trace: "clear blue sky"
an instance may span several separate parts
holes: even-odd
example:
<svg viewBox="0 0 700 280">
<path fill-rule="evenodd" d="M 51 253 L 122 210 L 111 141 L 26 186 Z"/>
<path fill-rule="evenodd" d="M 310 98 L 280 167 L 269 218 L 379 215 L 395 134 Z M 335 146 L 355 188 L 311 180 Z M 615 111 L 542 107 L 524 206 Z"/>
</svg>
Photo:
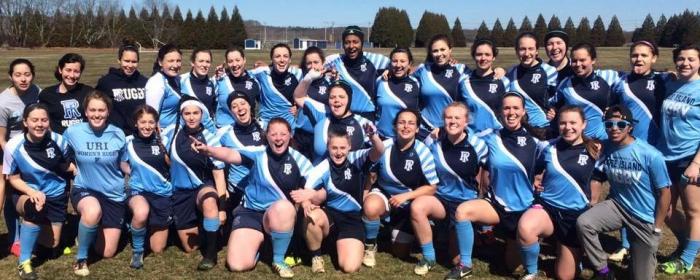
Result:
<svg viewBox="0 0 700 280">
<path fill-rule="evenodd" d="M 624 30 L 628 31 L 640 26 L 646 15 L 650 13 L 656 21 L 661 14 L 672 15 L 687 9 L 700 12 L 700 0 L 667 0 L 663 1 L 635 0 L 561 0 L 557 1 L 537 0 L 483 0 L 479 1 L 465 0 L 343 0 L 217 0 L 204 1 L 180 0 L 168 0 L 169 4 L 179 5 L 185 15 L 187 8 L 195 12 L 201 9 L 205 15 L 213 5 L 219 12 L 222 7 L 227 7 L 229 11 L 237 4 L 244 19 L 257 20 L 271 26 L 290 26 L 319 27 L 330 26 L 332 22 L 337 26 L 356 25 L 367 26 L 371 24 L 379 7 L 395 7 L 407 10 L 413 27 L 417 27 L 420 18 L 425 10 L 445 14 L 451 25 L 458 16 L 464 28 L 477 28 L 483 19 L 491 28 L 496 18 L 500 18 L 504 28 L 509 18 L 513 18 L 518 27 L 524 17 L 528 16 L 533 24 L 540 12 L 548 22 L 553 13 L 558 16 L 563 24 L 569 15 L 577 25 L 581 17 L 587 16 L 592 24 L 596 16 L 600 14 L 607 25 L 613 15 L 617 15 Z M 142 0 L 123 1 L 125 5 L 141 6 Z"/>
</svg>

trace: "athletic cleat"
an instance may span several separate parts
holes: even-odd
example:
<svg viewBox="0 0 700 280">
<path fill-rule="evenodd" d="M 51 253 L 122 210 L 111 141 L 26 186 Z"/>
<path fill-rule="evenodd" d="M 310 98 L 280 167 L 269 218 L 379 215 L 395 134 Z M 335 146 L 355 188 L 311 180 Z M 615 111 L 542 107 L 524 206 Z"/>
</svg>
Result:
<svg viewBox="0 0 700 280">
<path fill-rule="evenodd" d="M 86 259 L 78 259 L 73 265 L 74 274 L 78 276 L 85 277 L 89 275 L 90 273 Z"/>
<path fill-rule="evenodd" d="M 131 259 L 130 267 L 134 269 L 139 269 L 143 268 L 143 261 L 144 253 L 142 252 L 134 252 Z"/>
<path fill-rule="evenodd" d="M 608 259 L 611 261 L 616 262 L 622 262 L 628 254 L 629 253 L 627 249 L 623 247 L 618 250 L 610 255 L 609 255 Z"/>
<path fill-rule="evenodd" d="M 374 267 L 376 264 L 375 255 L 377 251 L 376 244 L 374 245 L 364 245 L 366 246 L 362 262 L 364 266 L 370 267 Z"/>
<path fill-rule="evenodd" d="M 294 277 L 294 273 L 292 269 L 288 266 L 285 264 L 283 264 L 273 263 L 273 269 L 278 273 L 281 278 L 292 278 Z"/>
<path fill-rule="evenodd" d="M 311 268 L 313 273 L 325 273 L 325 267 L 324 269 L 325 264 L 324 263 L 324 259 L 320 256 L 314 256 L 312 259 Z"/>
<path fill-rule="evenodd" d="M 18 265 L 18 274 L 20 279 L 25 280 L 31 280 L 38 279 L 38 275 L 34 272 L 31 264 L 31 260 L 27 260 Z"/>
<path fill-rule="evenodd" d="M 18 241 L 14 241 L 11 246 L 10 249 L 11 254 L 17 256 L 15 257 L 19 257 L 20 253 L 20 242 Z"/>
<path fill-rule="evenodd" d="M 445 277 L 444 279 L 447 280 L 455 280 L 464 279 L 470 277 L 472 274 L 472 268 L 470 267 L 464 266 L 460 264 L 452 268 L 449 272 Z"/>
<path fill-rule="evenodd" d="M 205 258 L 202 259 L 198 265 L 197 270 L 202 271 L 206 271 L 210 270 L 216 266 L 216 260 L 209 259 L 205 257 Z"/>
<path fill-rule="evenodd" d="M 289 268 L 294 267 L 298 265 L 302 264 L 302 260 L 300 257 L 290 256 L 286 256 L 284 260 L 284 262 Z"/>
<path fill-rule="evenodd" d="M 63 255 L 68 255 L 72 254 L 72 251 L 70 247 L 65 247 L 63 251 Z"/>
<path fill-rule="evenodd" d="M 521 277 L 520 280 L 542 280 L 547 279 L 546 275 L 541 271 L 536 272 L 538 273 L 533 273 L 527 274 Z"/>
<path fill-rule="evenodd" d="M 685 274 L 691 271 L 692 267 L 692 264 L 690 267 L 686 267 L 685 263 L 680 259 L 675 259 L 670 261 L 669 261 L 659 265 L 659 271 L 663 272 L 670 275 L 679 274 Z"/>
<path fill-rule="evenodd" d="M 435 267 L 436 263 L 435 261 L 428 261 L 424 259 L 422 259 L 415 265 L 414 269 L 414 273 L 421 276 L 425 275 L 431 270 Z"/>
</svg>

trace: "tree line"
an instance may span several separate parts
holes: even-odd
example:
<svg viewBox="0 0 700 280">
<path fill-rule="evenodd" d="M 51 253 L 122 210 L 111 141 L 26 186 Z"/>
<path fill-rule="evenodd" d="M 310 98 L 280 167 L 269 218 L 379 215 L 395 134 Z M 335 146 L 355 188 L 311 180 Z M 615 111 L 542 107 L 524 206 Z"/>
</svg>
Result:
<svg viewBox="0 0 700 280">
<path fill-rule="evenodd" d="M 613 16 L 607 26 L 600 16 L 595 19 L 591 27 L 588 17 L 582 17 L 577 26 L 569 16 L 563 23 L 555 14 L 547 22 L 541 13 L 535 20 L 534 26 L 526 15 L 518 27 L 511 17 L 504 27 L 500 19 L 496 19 L 491 29 L 483 20 L 472 40 L 488 39 L 494 42 L 498 47 L 510 47 L 514 46 L 516 36 L 522 32 L 528 31 L 536 33 L 540 45 L 544 45 L 544 35 L 551 30 L 562 30 L 569 34 L 571 45 L 581 42 L 587 42 L 597 46 L 607 46 L 612 47 L 621 46 L 628 42 L 617 16 Z M 411 27 L 405 10 L 390 7 L 380 8 L 375 17 L 370 40 L 375 46 L 388 47 L 424 47 L 428 40 L 435 34 L 445 34 L 449 36 L 456 47 L 466 47 L 467 40 L 459 18 L 457 18 L 451 29 L 445 15 L 425 11 L 415 32 Z M 647 40 L 655 42 L 661 46 L 668 47 L 684 43 L 700 43 L 700 13 L 687 10 L 681 14 L 672 16 L 667 20 L 663 14 L 655 24 L 652 16 L 648 14 L 643 24 L 633 32 L 632 41 Z"/>
<path fill-rule="evenodd" d="M 3 46 L 20 47 L 118 47 L 125 38 L 138 42 L 144 47 L 157 47 L 163 42 L 172 42 L 184 48 L 199 47 L 203 48 L 222 49 L 232 46 L 242 46 L 247 36 L 244 22 L 237 6 L 230 12 L 224 7 L 218 14 L 215 8 L 211 7 L 206 17 L 201 10 L 194 13 L 189 9 L 184 16 L 178 5 L 171 12 L 171 6 L 157 1 L 147 1 L 138 12 L 133 6 L 127 11 L 122 8 L 118 0 L 75 0 L 63 1 L 41 0 L 0 0 L 0 42 Z"/>
</svg>

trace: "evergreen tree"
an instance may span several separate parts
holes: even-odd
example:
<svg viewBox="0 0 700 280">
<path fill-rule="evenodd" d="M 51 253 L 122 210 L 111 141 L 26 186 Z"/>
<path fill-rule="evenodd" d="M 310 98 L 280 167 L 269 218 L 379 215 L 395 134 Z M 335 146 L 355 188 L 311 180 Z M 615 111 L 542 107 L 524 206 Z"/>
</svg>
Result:
<svg viewBox="0 0 700 280">
<path fill-rule="evenodd" d="M 475 41 L 477 41 L 481 39 L 490 39 L 490 33 L 491 33 L 489 29 L 484 21 L 482 21 L 482 22 L 476 33 L 474 40 Z"/>
<path fill-rule="evenodd" d="M 504 44 L 504 30 L 500 21 L 501 20 L 497 18 L 492 29 L 491 33 L 491 37 L 495 44 L 500 47 L 505 45 Z"/>
<path fill-rule="evenodd" d="M 590 26 L 589 21 L 586 17 L 582 17 L 576 31 L 576 43 L 580 43 L 585 42 L 590 43 L 591 39 L 591 30 Z"/>
<path fill-rule="evenodd" d="M 679 25 L 680 19 L 678 15 L 674 15 L 669 18 L 667 23 L 665 24 L 660 36 L 659 41 L 659 46 L 666 47 L 674 47 L 678 42 L 674 36 Z"/>
<path fill-rule="evenodd" d="M 572 44 L 575 42 L 577 42 L 576 32 L 576 28 L 571 17 L 568 17 L 565 23 L 564 30 L 568 35 L 570 44 Z M 570 47 L 572 46 L 567 46 Z"/>
<path fill-rule="evenodd" d="M 413 41 L 414 37 L 414 32 L 412 27 L 410 21 L 407 11 L 402 9 L 399 14 L 398 17 L 395 36 L 396 45 L 402 47 L 406 47 L 406 48 L 410 47 Z"/>
<path fill-rule="evenodd" d="M 198 10 L 193 22 L 193 26 L 196 31 L 194 35 L 194 41 L 189 45 L 185 48 L 195 49 L 193 48 L 208 48 L 212 42 L 208 37 L 207 31 L 207 23 L 205 18 L 201 10 Z"/>
<path fill-rule="evenodd" d="M 467 45 L 466 39 L 463 30 L 460 20 L 457 18 L 454 23 L 453 27 L 452 32 L 453 43 L 454 47 L 466 47 Z"/>
<path fill-rule="evenodd" d="M 548 31 L 559 30 L 561 30 L 562 29 L 560 20 L 559 19 L 556 15 L 552 15 L 548 24 Z"/>
<path fill-rule="evenodd" d="M 392 36 L 395 31 L 392 25 L 395 19 L 392 14 L 392 10 L 399 10 L 395 8 L 389 8 L 383 7 L 378 10 L 375 16 L 371 30 L 371 34 L 369 40 L 371 42 L 378 47 L 392 47 L 396 45 L 396 42 L 393 40 Z"/>
<path fill-rule="evenodd" d="M 219 18 L 219 22 L 218 29 L 220 40 L 219 40 L 221 44 L 220 48 L 223 49 L 228 48 L 228 42 L 231 41 L 231 28 L 230 19 L 227 8 L 223 7 Z"/>
<path fill-rule="evenodd" d="M 660 44 L 660 39 L 662 34 L 664 30 L 664 28 L 667 22 L 667 20 L 666 16 L 662 14 L 657 22 L 657 24 L 655 28 L 655 40 L 657 44 Z"/>
<path fill-rule="evenodd" d="M 605 39 L 605 46 L 613 47 L 617 47 L 621 46 L 625 43 L 625 39 L 623 30 L 617 17 L 613 16 L 609 25 L 607 31 Z"/>
<path fill-rule="evenodd" d="M 246 32 L 245 25 L 242 17 L 237 6 L 235 6 L 231 16 L 231 29 L 232 27 L 231 35 L 232 33 L 231 39 L 228 43 L 228 46 L 243 46 L 245 40 L 248 36 Z"/>
<path fill-rule="evenodd" d="M 547 32 L 548 32 L 547 25 L 547 24 L 542 14 L 539 14 L 536 20 L 535 26 L 534 27 L 534 31 L 535 33 L 540 46 L 544 46 L 544 38 Z"/>
<path fill-rule="evenodd" d="M 189 48 L 195 44 L 196 38 L 195 38 L 197 31 L 194 24 L 194 19 L 191 11 L 188 9 L 185 19 L 182 24 L 180 30 L 180 34 L 176 38 L 178 47 L 183 48 Z"/>
<path fill-rule="evenodd" d="M 594 22 L 593 28 L 590 33 L 590 40 L 589 42 L 594 46 L 598 47 L 602 46 L 605 42 L 605 38 L 606 34 L 605 25 L 601 17 L 599 15 Z"/>
<path fill-rule="evenodd" d="M 204 25 L 206 28 L 202 29 L 204 37 L 204 42 L 200 42 L 200 44 L 204 43 L 201 47 L 211 49 L 221 49 L 225 48 L 225 44 L 221 35 L 219 28 L 219 19 L 215 9 L 213 6 L 211 6 L 206 22 Z"/>
<path fill-rule="evenodd" d="M 518 33 L 518 30 L 512 18 L 511 17 L 504 32 L 503 39 L 503 46 L 506 47 L 513 47 L 515 42 L 515 39 Z"/>
<path fill-rule="evenodd" d="M 700 20 L 698 14 L 686 9 L 681 15 L 678 27 L 674 33 L 674 41 L 680 45 L 697 43 L 700 39 Z"/>
<path fill-rule="evenodd" d="M 434 35 L 443 34 L 451 38 L 451 31 L 449 25 L 445 16 L 441 14 L 438 14 L 426 11 L 423 15 L 419 23 L 419 25 L 416 31 L 415 46 L 418 47 L 424 47 L 428 44 L 430 40 Z"/>
<path fill-rule="evenodd" d="M 653 19 L 649 13 L 645 18 L 645 19 L 641 27 L 636 29 L 633 33 L 632 40 L 634 42 L 644 40 L 651 41 L 649 42 L 654 42 L 656 38 L 656 27 Z"/>
<path fill-rule="evenodd" d="M 526 16 L 525 16 L 520 26 L 519 31 L 520 33 L 528 31 L 533 31 L 533 28 L 531 23 L 528 17 Z"/>
</svg>

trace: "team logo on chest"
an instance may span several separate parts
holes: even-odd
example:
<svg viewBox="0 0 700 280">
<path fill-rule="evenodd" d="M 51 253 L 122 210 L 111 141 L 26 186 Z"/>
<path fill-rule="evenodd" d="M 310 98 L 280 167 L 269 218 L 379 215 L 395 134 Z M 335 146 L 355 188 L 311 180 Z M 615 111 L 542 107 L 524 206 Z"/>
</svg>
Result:
<svg viewBox="0 0 700 280">
<path fill-rule="evenodd" d="M 413 85 L 411 84 L 405 84 L 404 89 L 404 91 L 408 93 L 412 92 L 413 88 Z"/>
<path fill-rule="evenodd" d="M 245 84 L 245 89 L 250 90 L 253 88 L 253 82 L 251 81 L 246 81 Z"/>
<path fill-rule="evenodd" d="M 206 87 L 206 94 L 209 96 L 211 96 L 212 92 L 212 87 Z"/>
<path fill-rule="evenodd" d="M 580 166 L 584 166 L 588 162 L 589 156 L 584 154 L 580 154 L 577 162 Z"/>
<path fill-rule="evenodd" d="M 56 154 L 55 156 L 55 151 L 54 147 L 50 147 L 46 149 L 47 158 L 51 159 L 55 158 Z"/>
<path fill-rule="evenodd" d="M 322 95 L 326 94 L 327 88 L 326 86 L 320 86 L 318 90 L 318 94 L 321 95 Z"/>
<path fill-rule="evenodd" d="M 353 135 L 355 128 L 352 126 L 348 126 L 346 127 L 346 131 L 348 135 L 349 136 L 353 136 Z"/>
<path fill-rule="evenodd" d="M 534 74 L 533 74 L 531 79 L 531 83 L 534 84 L 535 84 L 539 83 L 540 79 L 541 79 L 542 75 L 538 73 Z"/>
<path fill-rule="evenodd" d="M 524 147 L 527 143 L 527 138 L 523 136 L 518 136 L 517 139 L 517 145 L 522 146 L 520 147 Z"/>
<path fill-rule="evenodd" d="M 461 151 L 460 156 L 460 160 L 461 162 L 466 163 L 468 161 L 470 154 L 470 152 L 466 151 Z"/>
<path fill-rule="evenodd" d="M 412 171 L 413 165 L 414 165 L 414 161 L 412 160 L 407 160 L 405 161 L 404 170 L 408 172 Z"/>
<path fill-rule="evenodd" d="M 81 114 L 78 109 L 79 107 L 79 103 L 78 101 L 74 99 L 69 99 L 71 100 L 67 100 L 61 101 L 61 105 L 63 106 L 64 112 L 64 118 L 67 119 L 73 119 L 80 118 Z"/>
<path fill-rule="evenodd" d="M 254 138 L 252 139 L 257 142 L 261 140 L 260 133 L 261 132 L 256 132 L 258 131 L 254 132 L 250 135 Z"/>
<path fill-rule="evenodd" d="M 445 78 L 452 78 L 454 71 L 453 69 L 447 69 L 445 73 Z"/>
<path fill-rule="evenodd" d="M 367 63 L 364 63 L 360 65 L 360 69 L 362 72 L 366 72 L 367 70 Z"/>
<path fill-rule="evenodd" d="M 285 163 L 283 166 L 283 173 L 287 175 L 290 175 L 292 171 L 292 167 L 291 163 Z"/>
<path fill-rule="evenodd" d="M 151 149 L 152 155 L 157 156 L 160 154 L 160 147 L 158 146 L 151 146 Z"/>
<path fill-rule="evenodd" d="M 592 81 L 590 84 L 590 86 L 592 90 L 596 90 L 600 89 L 599 81 Z"/>
<path fill-rule="evenodd" d="M 491 83 L 490 85 L 489 83 L 489 88 L 488 92 L 491 93 L 496 93 L 497 91 L 498 85 L 493 83 Z"/>
<path fill-rule="evenodd" d="M 654 91 L 655 89 L 655 81 L 653 80 L 648 80 L 647 82 L 646 89 L 650 91 Z"/>
<path fill-rule="evenodd" d="M 285 80 L 284 82 L 285 86 L 290 86 L 291 84 L 291 77 L 290 77 L 286 79 Z"/>
<path fill-rule="evenodd" d="M 344 175 L 344 179 L 347 180 L 351 180 L 352 178 L 352 173 L 350 169 L 348 167 L 346 170 L 345 168 Z"/>
</svg>

